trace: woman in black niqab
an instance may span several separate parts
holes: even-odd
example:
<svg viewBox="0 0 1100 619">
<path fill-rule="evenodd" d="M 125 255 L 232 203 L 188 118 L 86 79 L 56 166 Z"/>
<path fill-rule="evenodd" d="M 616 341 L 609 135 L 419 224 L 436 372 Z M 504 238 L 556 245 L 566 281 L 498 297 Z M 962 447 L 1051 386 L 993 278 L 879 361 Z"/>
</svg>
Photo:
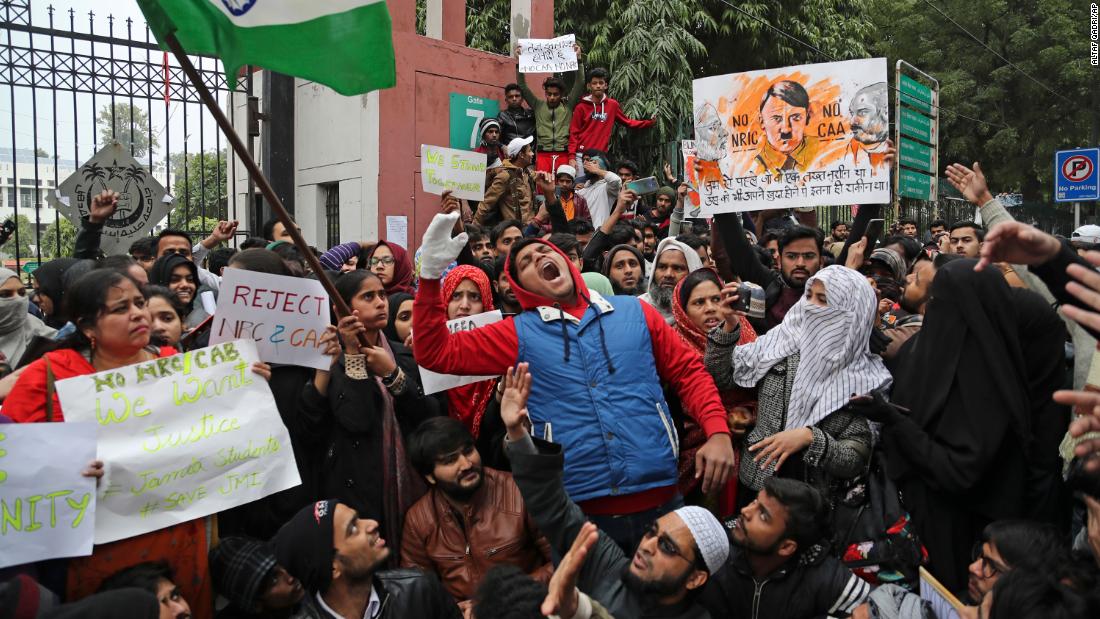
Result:
<svg viewBox="0 0 1100 619">
<path fill-rule="evenodd" d="M 1060 492 L 1056 465 L 1057 441 L 1050 445 L 1051 436 L 1060 438 L 1069 421 L 1064 409 L 1049 406 L 1051 393 L 1061 385 L 1065 370 L 1063 356 L 1064 326 L 1047 303 L 1035 303 L 1029 291 L 1014 291 L 994 268 L 975 273 L 976 260 L 956 260 L 939 269 L 933 281 L 929 303 L 921 331 L 901 349 L 891 402 L 912 412 L 908 415 L 894 415 L 885 421 L 880 434 L 890 476 L 896 479 L 921 539 L 929 553 L 932 573 L 953 591 L 965 591 L 971 550 L 985 525 L 994 520 L 1040 515 L 1044 506 L 1034 504 Z"/>
</svg>

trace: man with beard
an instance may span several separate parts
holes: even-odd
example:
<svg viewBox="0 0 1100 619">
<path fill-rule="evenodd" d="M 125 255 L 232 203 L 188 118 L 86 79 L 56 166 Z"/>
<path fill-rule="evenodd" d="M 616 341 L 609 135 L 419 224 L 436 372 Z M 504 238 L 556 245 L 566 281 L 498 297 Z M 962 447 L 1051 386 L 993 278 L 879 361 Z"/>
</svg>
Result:
<svg viewBox="0 0 1100 619">
<path fill-rule="evenodd" d="M 336 500 L 330 499 L 307 505 L 283 525 L 272 540 L 278 564 L 284 566 L 289 574 L 299 580 L 308 593 L 302 600 L 302 616 L 341 619 L 345 618 L 394 619 L 410 617 L 460 619 L 459 609 L 434 574 L 408 569 L 381 571 L 391 553 L 380 533 L 379 522 L 360 518 L 352 508 Z"/>
<path fill-rule="evenodd" d="M 496 257 L 496 250 L 491 238 L 490 231 L 483 227 L 476 224 L 465 224 L 465 230 L 468 236 L 468 247 L 475 263 L 486 260 L 491 261 Z"/>
<path fill-rule="evenodd" d="M 854 574 L 820 545 L 827 542 L 828 504 L 820 492 L 805 482 L 772 476 L 767 480 L 754 501 L 742 509 L 740 515 L 727 523 L 732 546 L 725 567 L 705 588 L 701 602 L 714 617 L 809 619 L 816 617 L 848 617 L 870 592 L 870 585 Z"/>
<path fill-rule="evenodd" d="M 699 593 L 726 561 L 729 545 L 722 526 L 710 512 L 700 506 L 686 506 L 664 514 L 653 520 L 629 555 L 602 530 L 588 553 L 575 586 L 598 602 L 614 617 L 654 617 L 705 619 L 729 616 L 710 614 L 696 603 Z M 515 480 L 531 513 L 559 557 L 568 553 L 579 533 L 592 530 L 579 506 L 571 500 L 562 482 L 564 461 L 561 445 L 531 438 L 528 428 L 527 402 L 533 384 L 525 362 L 504 376 L 505 388 L 501 403 L 501 416 L 507 430 L 506 451 L 511 462 Z"/>
<path fill-rule="evenodd" d="M 506 158 L 506 154 L 504 146 L 507 143 L 501 143 L 501 129 L 500 122 L 495 118 L 483 118 L 479 124 L 480 143 L 478 147 L 474 149 L 474 152 L 490 155 L 494 158 L 502 160 Z"/>
<path fill-rule="evenodd" d="M 645 263 L 643 256 L 636 248 L 628 244 L 614 246 L 609 252 L 604 260 L 602 272 L 611 282 L 614 292 L 619 295 L 640 296 L 646 291 L 646 281 L 644 277 Z"/>
<path fill-rule="evenodd" d="M 639 298 L 656 308 L 669 325 L 675 324 L 675 319 L 672 312 L 672 298 L 676 285 L 687 275 L 703 266 L 698 253 L 686 244 L 673 238 L 666 238 L 658 245 L 655 257 L 655 266 L 648 284 L 648 291 Z"/>
<path fill-rule="evenodd" d="M 553 573 L 549 544 L 538 531 L 511 476 L 507 473 L 484 467 L 472 436 L 460 420 L 449 417 L 434 417 L 421 423 L 408 441 L 408 454 L 413 465 L 428 483 L 430 490 L 408 509 L 405 518 L 401 554 L 402 567 L 415 568 L 438 575 L 444 587 L 459 603 L 460 609 L 470 606 L 480 580 L 495 564 L 515 565 L 540 582 L 547 583 Z M 464 560 L 456 561 L 451 558 L 465 556 Z"/>
<path fill-rule="evenodd" d="M 765 267 L 760 261 L 744 234 L 740 213 L 724 213 L 715 215 L 714 221 L 720 236 L 734 276 L 742 280 L 754 283 L 765 289 L 766 314 L 763 327 L 771 329 L 780 323 L 787 312 L 803 295 L 805 282 L 820 269 L 822 264 L 823 237 L 819 230 L 799 225 L 788 228 L 781 233 L 777 242 L 779 261 L 777 270 Z"/>
<path fill-rule="evenodd" d="M 649 522 L 683 504 L 677 485 L 677 443 L 662 384 L 677 393 L 687 416 L 695 420 L 708 438 L 694 457 L 703 492 L 714 492 L 728 481 L 734 463 L 727 418 L 713 381 L 699 358 L 651 306 L 626 296 L 605 297 L 588 287 L 577 268 L 553 245 L 540 239 L 527 238 L 512 245 L 504 272 L 524 312 L 476 329 L 451 333 L 446 324 L 446 307 L 441 298 L 439 277 L 465 244 L 465 236 L 450 237 L 458 213 L 437 214 L 423 236 L 420 284 L 414 306 L 415 353 L 420 366 L 439 373 L 478 376 L 498 376 L 519 362 L 532 362 L 536 382 L 529 402 L 534 434 L 560 443 L 567 457 L 563 481 L 570 495 L 621 547 L 634 549 Z"/>
<path fill-rule="evenodd" d="M 506 274 L 505 268 L 507 260 L 507 254 L 500 255 L 494 260 L 493 265 L 495 275 L 493 283 L 496 294 L 496 301 L 495 305 L 500 308 L 504 316 L 519 314 L 522 309 L 512 289 L 511 284 Z"/>
<path fill-rule="evenodd" d="M 847 151 L 855 165 L 862 167 L 869 163 L 874 176 L 882 169 L 889 170 L 886 154 L 889 149 L 887 142 L 889 130 L 888 114 L 889 108 L 889 90 L 885 81 L 863 87 L 855 94 L 849 106 L 850 122 L 852 137 Z M 916 225 L 911 236 L 915 236 Z"/>
<path fill-rule="evenodd" d="M 889 341 L 885 350 L 881 355 L 888 362 L 895 358 L 903 345 L 920 330 L 925 312 L 930 296 L 930 289 L 937 270 L 952 260 L 963 258 L 954 254 L 938 254 L 934 260 L 922 254 L 915 263 L 911 271 L 906 277 L 899 305 L 907 315 L 901 316 L 891 325 L 884 327 L 882 331 Z"/>
</svg>

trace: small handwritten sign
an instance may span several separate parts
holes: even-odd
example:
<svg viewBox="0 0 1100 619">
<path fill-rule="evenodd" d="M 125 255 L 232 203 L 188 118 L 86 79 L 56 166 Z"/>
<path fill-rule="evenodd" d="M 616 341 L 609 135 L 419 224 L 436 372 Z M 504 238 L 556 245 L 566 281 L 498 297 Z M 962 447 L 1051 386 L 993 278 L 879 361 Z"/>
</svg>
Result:
<svg viewBox="0 0 1100 619">
<path fill-rule="evenodd" d="M 578 59 L 574 47 L 576 38 L 572 33 L 552 39 L 519 39 L 518 43 L 520 47 L 519 66 L 519 73 L 552 73 L 568 71 L 576 71 L 578 67 Z"/>
<path fill-rule="evenodd" d="M 325 356 L 320 340 L 330 321 L 329 297 L 320 282 L 314 280 L 235 269 L 225 269 L 210 337 L 211 345 L 243 338 L 254 340 L 262 361 L 304 366 L 324 370 L 331 366 L 331 359 Z"/>
<path fill-rule="evenodd" d="M 481 153 L 428 145 L 421 145 L 421 175 L 423 192 L 440 195 L 446 190 L 450 190 L 458 199 L 480 200 L 484 198 L 485 186 L 486 156 Z"/>
<path fill-rule="evenodd" d="M 100 544 L 139 535 L 245 504 L 301 483 L 289 439 L 267 382 L 249 369 L 259 358 L 254 341 L 237 340 L 164 358 L 59 381 L 56 387 L 67 421 L 93 421 L 98 429 L 98 456 L 105 464 L 105 476 L 99 484 L 95 542 Z"/>
<path fill-rule="evenodd" d="M 422 367 L 419 368 L 422 384 L 425 394 L 431 394 L 466 385 L 494 378 L 494 376 L 462 376 L 436 373 Z M 456 318 L 447 322 L 447 326 L 451 334 L 474 329 L 503 320 L 502 314 L 499 310 L 495 310 L 463 318 Z"/>
<path fill-rule="evenodd" d="M 93 424 L 68 422 L 62 423 L 20 424 L 0 425 L 0 568 L 54 558 L 91 555 L 94 535 L 96 503 L 94 478 L 83 477 L 81 473 L 96 456 L 96 430 Z"/>
</svg>

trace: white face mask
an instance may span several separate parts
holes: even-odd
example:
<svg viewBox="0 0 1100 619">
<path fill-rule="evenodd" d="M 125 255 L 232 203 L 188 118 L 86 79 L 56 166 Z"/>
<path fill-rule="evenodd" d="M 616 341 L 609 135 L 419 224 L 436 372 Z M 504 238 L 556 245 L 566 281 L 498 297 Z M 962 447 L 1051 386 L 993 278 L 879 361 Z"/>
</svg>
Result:
<svg viewBox="0 0 1100 619">
<path fill-rule="evenodd" d="M 14 331 L 20 328 L 25 324 L 29 301 L 28 297 L 24 295 L 16 295 L 6 298 L 0 298 L 0 334 L 6 334 Z"/>
</svg>

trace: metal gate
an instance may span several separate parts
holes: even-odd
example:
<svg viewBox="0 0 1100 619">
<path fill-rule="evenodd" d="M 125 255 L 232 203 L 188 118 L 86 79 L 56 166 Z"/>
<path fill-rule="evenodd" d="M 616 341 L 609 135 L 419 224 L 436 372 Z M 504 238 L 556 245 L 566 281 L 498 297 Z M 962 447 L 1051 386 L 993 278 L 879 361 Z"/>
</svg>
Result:
<svg viewBox="0 0 1100 619">
<path fill-rule="evenodd" d="M 175 198 L 169 218 L 159 226 L 186 230 L 196 237 L 207 234 L 218 219 L 226 219 L 228 178 L 237 178 L 235 165 L 229 166 L 222 134 L 173 57 L 160 50 L 135 6 L 126 18 L 57 8 L 41 0 L 3 0 L 0 4 L 0 115 L 6 103 L 9 116 L 7 127 L 0 126 L 0 219 L 13 219 L 17 224 L 14 234 L 0 250 L 5 267 L 30 270 L 46 260 L 71 254 L 76 228 L 47 203 L 47 196 L 85 161 L 110 141 L 119 141 Z M 251 74 L 241 81 L 240 92 L 230 92 L 217 58 L 191 56 L 191 60 L 223 108 L 251 91 Z"/>
</svg>

